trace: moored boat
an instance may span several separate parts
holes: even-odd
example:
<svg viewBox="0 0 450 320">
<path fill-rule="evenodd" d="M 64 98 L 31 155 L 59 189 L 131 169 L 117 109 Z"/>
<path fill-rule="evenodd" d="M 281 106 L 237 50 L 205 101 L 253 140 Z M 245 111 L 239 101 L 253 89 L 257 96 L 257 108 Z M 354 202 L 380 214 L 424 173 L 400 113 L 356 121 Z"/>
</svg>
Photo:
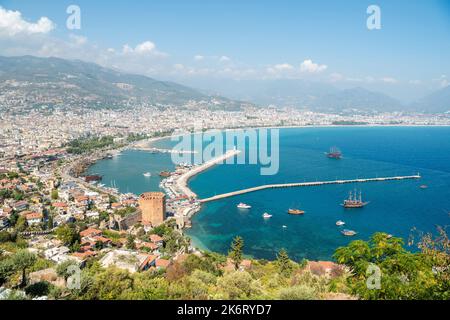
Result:
<svg viewBox="0 0 450 320">
<path fill-rule="evenodd" d="M 170 177 L 171 173 L 168 171 L 163 171 L 159 173 L 160 177 L 164 177 L 165 178 Z"/>
<path fill-rule="evenodd" d="M 263 218 L 265 219 L 269 219 L 273 216 L 272 215 L 266 212 L 266 213 L 263 214 Z"/>
<path fill-rule="evenodd" d="M 149 172 L 147 172 L 142 175 L 145 177 L 151 177 L 151 173 Z"/>
<path fill-rule="evenodd" d="M 239 203 L 237 206 L 238 209 L 251 209 L 251 206 L 247 204 L 243 203 Z"/>
<path fill-rule="evenodd" d="M 340 232 L 345 236 L 354 236 L 358 233 L 352 230 L 345 229 Z"/>
<path fill-rule="evenodd" d="M 298 209 L 289 209 L 288 212 L 288 214 L 293 215 L 304 215 L 305 213 L 305 211 Z"/>
<path fill-rule="evenodd" d="M 346 224 L 344 221 L 340 220 L 336 222 L 336 226 L 342 226 Z"/>
</svg>

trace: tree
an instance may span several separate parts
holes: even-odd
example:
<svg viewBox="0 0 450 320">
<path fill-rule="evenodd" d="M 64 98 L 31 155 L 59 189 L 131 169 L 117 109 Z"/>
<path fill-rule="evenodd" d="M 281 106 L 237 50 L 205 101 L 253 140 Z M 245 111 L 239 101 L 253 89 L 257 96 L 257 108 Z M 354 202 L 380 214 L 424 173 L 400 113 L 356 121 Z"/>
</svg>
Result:
<svg viewBox="0 0 450 320">
<path fill-rule="evenodd" d="M 135 237 L 133 235 L 129 234 L 127 237 L 126 248 L 130 250 L 135 250 L 136 248 L 135 241 Z"/>
<path fill-rule="evenodd" d="M 57 200 L 59 198 L 59 194 L 57 189 L 53 189 L 51 193 L 51 196 L 52 200 Z"/>
<path fill-rule="evenodd" d="M 74 273 L 70 271 L 70 267 L 74 266 L 78 266 L 77 262 L 69 259 L 59 264 L 56 269 L 57 275 L 63 278 L 64 278 L 65 281 Z"/>
<path fill-rule="evenodd" d="M 19 216 L 15 225 L 15 227 L 16 231 L 21 232 L 25 231 L 26 230 L 28 226 L 26 218 L 23 216 Z"/>
<path fill-rule="evenodd" d="M 11 241 L 11 237 L 10 233 L 9 233 L 6 231 L 0 231 L 0 243 L 8 242 Z"/>
<path fill-rule="evenodd" d="M 12 258 L 12 260 L 16 269 L 21 270 L 22 274 L 22 278 L 21 285 L 22 287 L 26 286 L 27 282 L 26 274 L 26 270 L 30 267 L 35 263 L 37 259 L 35 255 L 27 250 L 20 250 L 16 252 Z"/>
<path fill-rule="evenodd" d="M 14 265 L 14 261 L 10 258 L 5 258 L 7 259 L 0 260 L 0 286 L 3 284 L 14 271 L 15 266 Z"/>
<path fill-rule="evenodd" d="M 235 237 L 231 245 L 231 248 L 228 255 L 229 257 L 233 262 L 236 269 L 239 268 L 240 264 L 242 261 L 243 257 L 243 253 L 244 241 L 241 237 L 237 236 L 238 237 Z"/>
<path fill-rule="evenodd" d="M 285 276 L 290 276 L 292 272 L 293 268 L 293 264 L 289 257 L 287 252 L 285 249 L 281 249 L 277 255 L 277 258 L 276 263 L 278 266 L 280 273 Z"/>
<path fill-rule="evenodd" d="M 334 257 L 338 263 L 344 264 L 350 268 L 353 275 L 347 279 L 352 293 L 364 299 L 435 299 L 444 299 L 448 296 L 448 285 L 437 273 L 433 272 L 434 262 L 424 251 L 417 253 L 412 253 L 405 250 L 402 245 L 402 239 L 390 237 L 383 233 L 375 233 L 368 242 L 360 240 L 351 242 L 348 246 L 337 249 Z M 381 286 L 380 290 L 374 290 L 368 287 L 367 283 L 370 283 L 375 280 Z M 448 252 L 437 250 L 448 257 Z"/>
<path fill-rule="evenodd" d="M 80 240 L 80 236 L 78 231 L 76 227 L 72 224 L 67 224 L 57 228 L 55 232 L 58 239 L 68 246 L 72 246 L 78 242 L 79 244 Z"/>
</svg>

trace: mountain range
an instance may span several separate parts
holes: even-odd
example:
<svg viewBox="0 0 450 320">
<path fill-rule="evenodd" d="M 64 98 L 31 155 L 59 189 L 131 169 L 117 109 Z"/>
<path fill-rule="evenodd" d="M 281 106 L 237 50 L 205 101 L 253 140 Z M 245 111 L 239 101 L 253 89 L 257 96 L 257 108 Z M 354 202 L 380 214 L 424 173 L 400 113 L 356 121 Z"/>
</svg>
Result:
<svg viewBox="0 0 450 320">
<path fill-rule="evenodd" d="M 207 95 L 195 89 L 172 82 L 156 80 L 146 76 L 127 73 L 103 67 L 93 63 L 84 62 L 79 60 L 68 60 L 57 58 L 41 58 L 30 56 L 20 57 L 0 57 L 0 94 L 8 94 L 23 105 L 34 107 L 42 105 L 56 105 L 72 107 L 73 106 L 94 108 L 117 108 L 142 104 L 154 104 L 183 106 L 192 104 L 192 102 L 214 108 L 238 109 L 245 103 L 218 96 Z M 15 107 L 10 105 L 6 107 Z"/>
<path fill-rule="evenodd" d="M 442 113 L 450 111 L 450 85 L 411 104 L 405 104 L 385 94 L 359 87 L 347 89 L 339 89 L 328 83 L 293 79 L 261 80 L 246 80 L 242 81 L 222 80 L 215 83 L 211 81 L 209 90 L 201 90 L 169 81 L 161 81 L 145 76 L 128 73 L 77 60 L 68 60 L 57 58 L 40 58 L 32 56 L 21 57 L 0 57 L 0 108 L 24 109 L 42 106 L 58 106 L 90 108 L 126 108 L 138 105 L 155 104 L 163 106 L 171 105 L 181 107 L 193 108 L 206 107 L 215 109 L 238 110 L 245 106 L 257 104 L 264 105 L 288 106 L 316 111 L 335 113 L 410 111 L 416 111 L 430 113 Z"/>
<path fill-rule="evenodd" d="M 450 111 L 450 85 L 412 103 L 405 103 L 386 94 L 360 87 L 341 89 L 325 82 L 311 81 L 299 79 L 275 79 L 273 80 L 231 80 L 208 83 L 209 90 L 204 91 L 224 95 L 231 98 L 249 101 L 262 105 L 290 106 L 325 112 L 353 112 L 357 111 L 372 112 L 411 111 L 430 113 L 441 113 Z"/>
</svg>

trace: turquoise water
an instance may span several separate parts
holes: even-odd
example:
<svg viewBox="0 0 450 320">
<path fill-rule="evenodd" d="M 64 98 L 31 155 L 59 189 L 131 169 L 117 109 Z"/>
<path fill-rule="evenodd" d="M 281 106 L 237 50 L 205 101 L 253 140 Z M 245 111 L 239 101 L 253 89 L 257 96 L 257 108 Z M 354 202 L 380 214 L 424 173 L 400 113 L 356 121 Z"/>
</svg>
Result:
<svg viewBox="0 0 450 320">
<path fill-rule="evenodd" d="M 344 127 L 340 128 L 305 128 L 280 130 L 280 168 L 278 174 L 271 176 L 261 176 L 259 165 L 219 165 L 193 178 L 190 182 L 191 189 L 201 198 L 263 184 L 323 180 L 350 179 L 365 177 L 422 174 L 423 178 L 418 181 L 412 180 L 272 190 L 257 192 L 206 204 L 193 219 L 193 227 L 187 232 L 197 246 L 222 253 L 226 253 L 233 237 L 239 235 L 244 237 L 246 254 L 259 258 L 273 259 L 280 248 L 285 248 L 293 259 L 330 259 L 335 249 L 355 239 L 368 239 L 373 232 L 382 231 L 407 239 L 412 228 L 434 232 L 436 225 L 448 225 L 450 220 L 450 127 Z M 113 160 L 103 160 L 90 168 L 90 172 L 104 175 L 104 184 L 113 179 L 121 191 L 138 193 L 158 189 L 159 179 L 156 174 L 161 170 L 174 168 L 169 155 L 156 155 L 143 152 L 127 151 L 120 157 Z M 365 200 L 370 201 L 368 206 L 359 210 L 347 210 L 339 206 L 353 188 L 361 189 Z M 344 159 L 338 161 L 329 159 L 323 154 L 332 146 L 337 146 L 344 152 Z M 359 232 L 356 237 L 348 238 L 341 235 L 340 230 L 335 224 L 338 219 L 347 222 L 346 228 Z M 291 207 L 299 207 L 307 212 L 304 216 L 289 216 L 286 211 Z M 240 201 L 252 205 L 252 209 L 246 212 L 235 208 Z M 274 217 L 267 221 L 261 217 L 264 212 L 270 212 Z M 163 148 L 172 145 L 171 141 L 161 141 L 157 144 Z M 149 170 L 155 175 L 148 180 L 141 174 Z M 422 184 L 428 185 L 429 189 L 419 189 Z"/>
</svg>

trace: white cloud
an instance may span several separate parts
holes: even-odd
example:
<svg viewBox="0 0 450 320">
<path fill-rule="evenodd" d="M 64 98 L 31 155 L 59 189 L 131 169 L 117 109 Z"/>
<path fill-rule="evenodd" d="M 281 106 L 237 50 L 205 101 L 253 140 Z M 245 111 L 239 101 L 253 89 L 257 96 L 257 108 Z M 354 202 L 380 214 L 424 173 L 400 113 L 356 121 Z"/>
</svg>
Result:
<svg viewBox="0 0 450 320">
<path fill-rule="evenodd" d="M 336 82 L 340 81 L 344 79 L 344 76 L 342 74 L 338 73 L 332 73 L 330 76 L 330 81 L 332 82 Z"/>
<path fill-rule="evenodd" d="M 20 12 L 18 11 L 7 10 L 0 6 L 0 36 L 7 37 L 13 37 L 17 35 L 45 34 L 49 32 L 55 28 L 55 24 L 51 20 L 46 17 L 42 17 L 35 23 L 28 22 L 24 20 Z"/>
<path fill-rule="evenodd" d="M 136 46 L 135 51 L 139 54 L 144 54 L 149 53 L 154 51 L 156 47 L 154 43 L 150 41 L 146 41 Z"/>
<path fill-rule="evenodd" d="M 315 63 L 310 59 L 308 59 L 303 61 L 300 67 L 301 71 L 301 72 L 314 73 L 319 73 L 324 71 L 327 69 L 327 65 L 320 65 Z"/>
<path fill-rule="evenodd" d="M 411 80 L 410 79 L 409 84 L 416 85 L 422 84 L 422 81 L 420 80 Z"/>
<path fill-rule="evenodd" d="M 438 80 L 440 84 L 441 89 L 442 88 L 446 87 L 450 85 L 450 81 L 448 79 L 446 75 L 441 75 L 440 79 Z"/>
<path fill-rule="evenodd" d="M 134 48 L 127 44 L 124 45 L 122 49 L 122 53 L 125 54 L 133 54 L 145 56 L 144 55 L 162 56 L 166 56 L 166 54 L 158 51 L 156 50 L 156 46 L 153 42 L 149 41 L 145 41 L 145 42 L 139 44 Z"/>
<path fill-rule="evenodd" d="M 295 68 L 291 65 L 287 63 L 282 63 L 284 64 L 278 64 L 273 67 L 275 70 L 282 71 L 289 71 L 294 69 Z"/>
<path fill-rule="evenodd" d="M 282 64 L 278 64 L 271 66 L 267 67 L 266 72 L 270 74 L 271 75 L 279 76 L 283 74 L 290 73 L 294 70 L 294 68 L 291 64 L 285 63 L 280 63 Z"/>
<path fill-rule="evenodd" d="M 206 58 L 202 55 L 196 55 L 195 57 L 194 55 L 194 60 L 199 61 L 205 60 L 203 59 Z"/>
<path fill-rule="evenodd" d="M 221 56 L 219 59 L 220 62 L 228 62 L 232 60 L 228 57 L 226 56 Z"/>
<path fill-rule="evenodd" d="M 87 43 L 87 38 L 83 36 L 73 35 L 75 34 L 70 34 L 69 37 L 73 42 L 75 45 L 80 46 L 81 46 Z"/>
<path fill-rule="evenodd" d="M 394 78 L 390 77 L 384 77 L 380 79 L 382 80 L 381 81 L 385 83 L 394 84 L 398 83 L 398 80 Z"/>
</svg>

